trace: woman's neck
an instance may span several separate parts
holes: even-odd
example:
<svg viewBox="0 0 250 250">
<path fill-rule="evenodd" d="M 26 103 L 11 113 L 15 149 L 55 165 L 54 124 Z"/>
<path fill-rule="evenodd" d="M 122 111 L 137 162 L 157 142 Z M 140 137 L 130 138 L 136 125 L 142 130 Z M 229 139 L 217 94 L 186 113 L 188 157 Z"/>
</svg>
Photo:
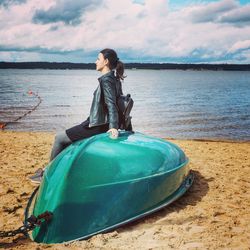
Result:
<svg viewBox="0 0 250 250">
<path fill-rule="evenodd" d="M 108 67 L 104 67 L 102 71 L 101 70 L 102 75 L 103 75 L 111 71 Z"/>
</svg>

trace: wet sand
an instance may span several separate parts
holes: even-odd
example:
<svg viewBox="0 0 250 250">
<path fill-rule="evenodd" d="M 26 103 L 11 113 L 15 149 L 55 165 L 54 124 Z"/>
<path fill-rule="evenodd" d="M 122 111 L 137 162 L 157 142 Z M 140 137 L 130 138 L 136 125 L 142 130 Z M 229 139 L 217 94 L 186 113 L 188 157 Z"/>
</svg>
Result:
<svg viewBox="0 0 250 250">
<path fill-rule="evenodd" d="M 190 159 L 190 167 L 195 173 L 195 182 L 188 192 L 176 202 L 160 211 L 137 222 L 128 225 L 106 234 L 101 234 L 93 237 L 88 240 L 67 244 L 58 244 L 48 245 L 35 243 L 20 235 L 13 238 L 0 239 L 0 248 L 15 249 L 134 249 L 250 249 L 250 143 L 232 142 L 221 142 L 186 140 L 170 140 L 182 148 Z M 35 187 L 27 180 L 27 176 L 33 174 L 36 169 L 47 164 L 54 135 L 49 133 L 0 131 L 0 230 L 11 230 L 21 226 L 24 218 L 23 214 L 29 197 Z"/>
</svg>

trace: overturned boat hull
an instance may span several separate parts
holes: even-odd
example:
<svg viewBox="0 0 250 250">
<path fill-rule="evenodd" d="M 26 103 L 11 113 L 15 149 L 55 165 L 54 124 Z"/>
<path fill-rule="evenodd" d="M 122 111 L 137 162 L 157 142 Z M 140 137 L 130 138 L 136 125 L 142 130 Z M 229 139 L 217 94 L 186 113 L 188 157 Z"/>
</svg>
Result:
<svg viewBox="0 0 250 250">
<path fill-rule="evenodd" d="M 110 139 L 107 134 L 98 135 L 82 141 L 77 142 L 65 149 L 46 169 L 43 181 L 37 193 L 27 207 L 26 218 L 31 214 L 37 215 L 49 210 L 53 215 L 52 221 L 48 224 L 44 223 L 33 231 L 31 237 L 35 242 L 52 243 L 57 243 L 89 238 L 98 233 L 105 232 L 154 212 L 169 204 L 181 196 L 191 185 L 194 177 L 189 173 L 188 159 L 180 148 L 173 144 L 163 140 L 138 133 L 123 132 L 117 140 Z"/>
</svg>

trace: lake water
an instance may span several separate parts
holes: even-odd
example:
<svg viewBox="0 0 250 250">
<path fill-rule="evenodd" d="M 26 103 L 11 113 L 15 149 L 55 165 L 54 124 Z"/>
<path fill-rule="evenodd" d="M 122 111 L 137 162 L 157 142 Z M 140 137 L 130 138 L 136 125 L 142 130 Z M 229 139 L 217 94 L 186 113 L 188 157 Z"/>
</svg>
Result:
<svg viewBox="0 0 250 250">
<path fill-rule="evenodd" d="M 123 93 L 130 93 L 135 101 L 132 113 L 133 130 L 165 138 L 194 139 L 218 139 L 250 141 L 250 72 L 230 71 L 201 71 L 161 70 L 126 70 L 127 77 L 123 85 Z M 101 75 L 93 70 L 36 70 L 0 69 L 0 122 L 8 122 L 12 121 L 34 107 L 38 102 L 37 97 L 26 94 L 30 90 L 36 93 L 43 99 L 40 106 L 34 111 L 18 121 L 9 123 L 5 129 L 24 131 L 60 131 L 77 124 L 84 120 L 89 114 L 93 93 L 98 83 L 97 78 Z"/>
</svg>

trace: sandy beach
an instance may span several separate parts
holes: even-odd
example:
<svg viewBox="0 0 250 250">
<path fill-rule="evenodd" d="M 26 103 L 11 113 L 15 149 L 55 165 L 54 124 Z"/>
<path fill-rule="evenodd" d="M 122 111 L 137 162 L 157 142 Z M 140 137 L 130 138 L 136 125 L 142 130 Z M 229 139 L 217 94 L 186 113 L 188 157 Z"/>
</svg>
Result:
<svg viewBox="0 0 250 250">
<path fill-rule="evenodd" d="M 15 249 L 134 249 L 250 249 L 250 168 L 250 142 L 222 142 L 187 140 L 170 140 L 182 148 L 190 159 L 190 167 L 195 174 L 195 182 L 189 191 L 182 197 L 171 205 L 154 214 L 134 223 L 128 225 L 106 234 L 101 234 L 93 237 L 88 240 L 69 244 L 56 244 L 52 245 L 38 244 L 20 235 L 13 238 L 0 239 L 0 248 Z M 15 229 L 22 225 L 24 211 L 29 197 L 35 187 L 27 179 L 37 168 L 45 166 L 48 162 L 51 147 L 54 137 L 54 133 L 28 132 L 0 131 L 0 230 L 10 230 Z"/>
</svg>

